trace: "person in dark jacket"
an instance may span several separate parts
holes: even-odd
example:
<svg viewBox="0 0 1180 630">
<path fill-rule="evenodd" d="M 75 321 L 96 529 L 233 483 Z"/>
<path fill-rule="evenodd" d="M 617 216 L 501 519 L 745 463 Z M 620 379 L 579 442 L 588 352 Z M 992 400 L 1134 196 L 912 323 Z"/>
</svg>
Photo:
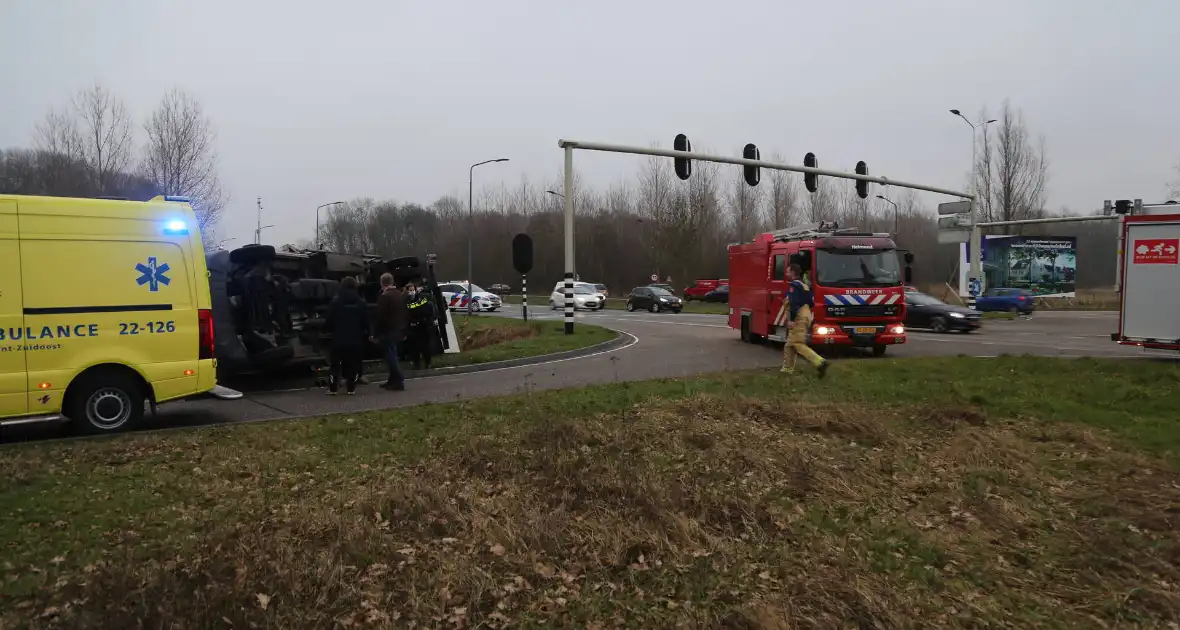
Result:
<svg viewBox="0 0 1180 630">
<path fill-rule="evenodd" d="M 406 300 L 409 313 L 409 325 L 407 337 L 406 349 L 415 369 L 431 367 L 433 332 L 435 324 L 434 304 L 430 298 L 428 289 L 416 287 L 413 283 L 408 283 L 406 287 Z"/>
<path fill-rule="evenodd" d="M 395 285 L 393 275 L 385 272 L 380 279 L 382 292 L 377 301 L 375 332 L 376 339 L 382 346 L 389 372 L 389 379 L 381 386 L 388 390 L 404 390 L 404 376 L 401 370 L 398 357 L 398 345 L 404 339 L 409 317 L 404 296 Z"/>
<path fill-rule="evenodd" d="M 358 281 L 353 277 L 347 277 L 342 280 L 339 294 L 335 296 L 330 304 L 325 326 L 332 334 L 331 359 L 331 377 L 329 383 L 329 395 L 336 395 L 341 380 L 345 381 L 347 394 L 354 394 L 361 367 L 365 342 L 371 336 L 368 321 L 367 305 L 358 293 Z"/>
</svg>

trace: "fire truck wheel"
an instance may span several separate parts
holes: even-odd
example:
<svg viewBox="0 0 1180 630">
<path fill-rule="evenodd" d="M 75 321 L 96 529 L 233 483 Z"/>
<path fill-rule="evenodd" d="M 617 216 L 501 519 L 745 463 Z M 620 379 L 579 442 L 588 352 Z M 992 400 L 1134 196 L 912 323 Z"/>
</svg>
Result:
<svg viewBox="0 0 1180 630">
<path fill-rule="evenodd" d="M 885 355 L 887 350 L 887 345 L 874 345 L 872 349 L 872 355 L 875 357 L 881 357 Z"/>
</svg>

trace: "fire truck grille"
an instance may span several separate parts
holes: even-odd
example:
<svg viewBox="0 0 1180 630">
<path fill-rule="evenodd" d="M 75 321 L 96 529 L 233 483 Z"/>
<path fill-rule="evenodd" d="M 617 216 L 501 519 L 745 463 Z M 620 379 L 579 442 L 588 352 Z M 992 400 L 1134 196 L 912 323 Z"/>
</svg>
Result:
<svg viewBox="0 0 1180 630">
<path fill-rule="evenodd" d="M 897 315 L 898 309 L 897 305 L 852 305 L 830 306 L 825 305 L 826 313 L 831 316 L 836 317 L 876 317 Z"/>
</svg>

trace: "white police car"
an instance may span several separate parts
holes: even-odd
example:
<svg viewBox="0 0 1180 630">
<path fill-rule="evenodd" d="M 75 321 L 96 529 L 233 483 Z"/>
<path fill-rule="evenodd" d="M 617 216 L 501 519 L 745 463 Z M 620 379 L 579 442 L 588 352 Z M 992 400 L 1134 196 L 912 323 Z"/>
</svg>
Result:
<svg viewBox="0 0 1180 630">
<path fill-rule="evenodd" d="M 468 284 L 464 281 L 451 281 L 438 286 L 449 309 L 453 311 L 466 311 L 468 307 Z M 502 304 L 500 297 L 483 289 L 479 286 L 471 284 L 471 292 L 473 296 L 472 311 L 479 312 L 492 312 L 500 308 Z"/>
</svg>

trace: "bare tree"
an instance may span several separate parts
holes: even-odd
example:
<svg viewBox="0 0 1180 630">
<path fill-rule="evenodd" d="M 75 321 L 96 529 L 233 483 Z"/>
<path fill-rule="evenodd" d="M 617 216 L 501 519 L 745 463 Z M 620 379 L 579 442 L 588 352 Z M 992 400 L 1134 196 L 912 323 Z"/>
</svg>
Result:
<svg viewBox="0 0 1180 630">
<path fill-rule="evenodd" d="M 739 168 L 734 170 L 735 178 L 731 181 L 729 203 L 735 238 L 739 241 L 745 241 L 754 237 L 764 226 L 762 206 L 763 195 L 760 187 L 749 186 L 745 181 L 743 171 Z"/>
<path fill-rule="evenodd" d="M 79 121 L 82 155 L 89 166 L 97 188 L 101 194 L 108 194 L 118 184 L 118 180 L 127 170 L 132 161 L 133 141 L 131 117 L 125 103 L 98 83 L 76 94 L 71 103 Z"/>
<path fill-rule="evenodd" d="M 987 185 L 989 196 L 988 203 L 984 206 L 986 220 L 1000 220 L 1004 221 L 1036 218 L 1044 213 L 1048 169 L 1044 139 L 1033 142 L 1024 121 L 1022 113 L 1012 108 L 1006 100 L 1002 105 L 994 147 L 985 139 L 984 150 L 987 155 L 986 172 L 991 174 Z"/>
<path fill-rule="evenodd" d="M 770 173 L 769 204 L 772 224 L 773 229 L 788 227 L 796 221 L 799 210 L 799 191 L 795 177 L 789 172 L 773 169 Z M 785 161 L 780 155 L 776 155 L 771 159 L 776 162 L 781 162 Z"/>
<path fill-rule="evenodd" d="M 1180 201 L 1180 161 L 1178 161 L 1174 168 L 1178 177 L 1167 185 L 1169 200 L 1173 200 Z"/>
<path fill-rule="evenodd" d="M 144 126 L 147 136 L 142 163 L 142 171 L 164 194 L 189 196 L 192 200 L 200 228 L 207 236 L 216 224 L 228 200 L 217 174 L 217 157 L 214 147 L 216 133 L 198 101 L 190 95 L 178 89 L 167 92 Z"/>
<path fill-rule="evenodd" d="M 821 178 L 817 181 L 816 192 L 807 195 L 807 202 L 805 215 L 810 223 L 822 221 L 835 219 L 838 211 L 838 200 L 829 178 Z"/>
<path fill-rule="evenodd" d="M 83 147 L 83 140 L 75 118 L 70 110 L 62 111 L 51 109 L 43 120 L 35 126 L 34 145 L 38 150 L 39 155 L 37 160 L 40 166 L 40 175 L 43 180 L 42 193 L 84 196 L 93 194 L 89 172 L 84 168 L 78 168 L 86 165 Z"/>
<path fill-rule="evenodd" d="M 645 224 L 646 231 L 645 238 L 652 254 L 654 264 L 653 268 L 657 274 L 661 273 L 660 267 L 668 237 L 672 205 L 675 195 L 671 174 L 665 159 L 652 156 L 645 160 L 639 175 L 639 204 L 638 211 L 639 217 Z"/>
</svg>

